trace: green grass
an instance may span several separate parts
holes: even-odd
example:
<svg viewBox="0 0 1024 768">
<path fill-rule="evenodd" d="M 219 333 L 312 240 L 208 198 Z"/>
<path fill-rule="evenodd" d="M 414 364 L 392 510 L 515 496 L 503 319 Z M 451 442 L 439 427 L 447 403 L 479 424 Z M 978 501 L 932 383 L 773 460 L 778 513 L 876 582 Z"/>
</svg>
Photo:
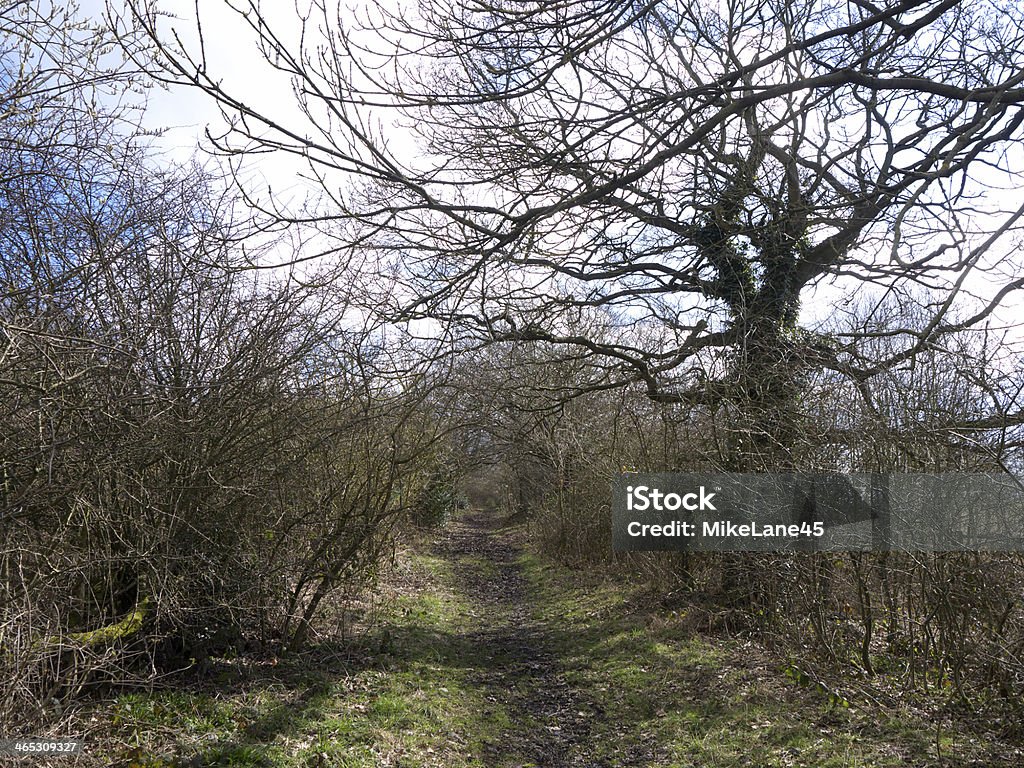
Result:
<svg viewBox="0 0 1024 768">
<path fill-rule="evenodd" d="M 969 733 L 946 730 L 937 737 L 943 763 L 938 762 L 935 725 L 906 709 L 888 709 L 826 687 L 804 674 L 786 673 L 791 668 L 751 641 L 703 636 L 688 629 L 683 616 L 671 621 L 636 606 L 643 596 L 627 585 L 571 574 L 536 557 L 525 555 L 520 561 L 535 593 L 534 610 L 541 621 L 561 629 L 556 635 L 569 680 L 590 708 L 602 713 L 591 736 L 598 755 L 612 764 L 643 752 L 643 744 L 658 744 L 656 755 L 636 764 L 708 768 L 773 767 L 857 768 L 861 766 L 1014 765 L 1017 758 L 1006 757 L 1003 745 L 989 744 Z"/>
<path fill-rule="evenodd" d="M 672 766 L 680 768 L 858 768 L 896 766 L 1022 765 L 1018 753 L 945 723 L 938 729 L 919 712 L 879 706 L 840 681 L 827 686 L 797 662 L 771 655 L 753 641 L 697 634 L 683 612 L 668 614 L 649 610 L 639 588 L 569 572 L 535 556 L 523 555 L 517 563 L 527 582 L 527 611 L 533 629 L 522 637 L 542 642 L 553 660 L 541 676 L 494 674 L 516 663 L 514 646 L 495 647 L 480 639 L 513 619 L 509 609 L 473 596 L 473 586 L 502 575 L 502 566 L 467 551 L 450 560 L 415 550 L 404 554 L 397 583 L 385 591 L 376 627 L 352 646 L 250 667 L 190 688 L 123 695 L 94 713 L 120 745 L 90 753 L 95 764 L 165 768 L 173 765 L 302 768 L 393 766 L 453 766 L 510 768 L 529 764 L 538 735 L 551 724 L 529 704 L 538 700 L 538 686 L 556 683 L 570 691 L 573 713 L 589 730 L 567 755 L 586 764 Z"/>
<path fill-rule="evenodd" d="M 468 646 L 462 637 L 473 610 L 450 589 L 446 561 L 413 553 L 406 565 L 420 586 L 415 593 L 396 593 L 383 609 L 379 630 L 361 639 L 359 646 L 366 652 L 355 660 L 298 658 L 249 673 L 234 692 L 166 690 L 120 696 L 98 712 L 108 729 L 131 748 L 92 754 L 98 762 L 159 768 L 172 765 L 295 768 L 310 766 L 343 766 L 367 768 L 385 763 L 414 766 L 483 766 L 483 743 L 496 739 L 509 723 L 503 710 L 470 681 L 482 649 Z"/>
</svg>

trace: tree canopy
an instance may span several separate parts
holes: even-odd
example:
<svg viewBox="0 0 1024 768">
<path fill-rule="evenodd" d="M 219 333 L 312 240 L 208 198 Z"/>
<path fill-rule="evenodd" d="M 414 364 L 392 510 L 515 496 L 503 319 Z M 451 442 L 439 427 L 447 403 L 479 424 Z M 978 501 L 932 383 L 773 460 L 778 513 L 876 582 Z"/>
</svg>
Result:
<svg viewBox="0 0 1024 768">
<path fill-rule="evenodd" d="M 762 419 L 790 408 L 804 370 L 833 369 L 869 400 L 871 379 L 894 369 L 954 333 L 983 326 L 1023 283 L 1016 244 L 1024 203 L 1013 191 L 1024 165 L 1018 146 L 1024 122 L 1024 12 L 1016 3 L 911 0 L 879 6 L 865 0 L 684 2 L 419 2 L 414 9 L 367 3 L 353 15 L 324 3 L 298 7 L 296 33 L 257 1 L 236 5 L 270 64 L 293 79 L 296 110 L 244 102 L 206 65 L 202 46 L 188 47 L 161 24 L 154 5 L 135 0 L 122 21 L 156 45 L 160 78 L 200 88 L 218 101 L 232 125 L 211 144 L 241 165 L 252 151 L 286 153 L 302 159 L 323 193 L 317 204 L 290 208 L 264 196 L 263 210 L 277 222 L 310 224 L 334 238 L 328 251 L 368 268 L 367 302 L 390 319 L 439 321 L 465 343 L 537 340 L 589 359 L 588 388 L 640 384 L 654 400 L 719 406 L 738 403 Z M 873 327 L 871 308 L 846 328 L 811 325 L 806 310 L 811 293 L 849 298 L 866 287 L 870 302 L 912 302 L 917 323 Z M 399 145 L 402 130 L 417 138 L 415 151 Z M 830 315 L 819 298 L 814 315 Z M 895 343 L 872 344 L 880 334 Z"/>
</svg>

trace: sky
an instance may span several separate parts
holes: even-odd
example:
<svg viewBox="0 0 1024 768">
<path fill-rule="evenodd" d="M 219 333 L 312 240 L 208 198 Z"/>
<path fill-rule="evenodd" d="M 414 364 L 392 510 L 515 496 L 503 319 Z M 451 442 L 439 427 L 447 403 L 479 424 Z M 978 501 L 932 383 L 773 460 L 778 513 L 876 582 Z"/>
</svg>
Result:
<svg viewBox="0 0 1024 768">
<path fill-rule="evenodd" d="M 186 162 L 194 155 L 207 125 L 218 126 L 223 122 L 215 104 L 197 90 L 179 87 L 169 90 L 154 88 L 149 91 L 142 123 L 144 128 L 164 131 L 165 135 L 153 142 L 159 151 L 173 161 Z M 197 3 L 170 0 L 161 4 L 184 19 L 193 18 L 196 7 L 200 8 L 206 26 L 216 43 L 208 46 L 209 59 L 230 85 L 247 94 L 257 94 L 265 77 L 260 73 L 265 65 L 256 52 L 234 13 L 218 0 L 201 0 Z M 81 15 L 92 19 L 102 18 L 106 12 L 106 0 L 80 0 Z M 184 33 L 190 25 L 182 23 L 174 25 Z"/>
</svg>

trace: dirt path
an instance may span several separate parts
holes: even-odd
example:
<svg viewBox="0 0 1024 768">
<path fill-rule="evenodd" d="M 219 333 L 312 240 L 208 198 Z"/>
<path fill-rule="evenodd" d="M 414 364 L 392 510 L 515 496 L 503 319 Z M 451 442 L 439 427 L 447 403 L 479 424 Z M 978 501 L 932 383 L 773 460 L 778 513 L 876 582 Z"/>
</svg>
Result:
<svg viewBox="0 0 1024 768">
<path fill-rule="evenodd" d="M 942 748 L 935 747 L 935 723 L 906 710 L 881 711 L 816 684 L 751 640 L 703 635 L 679 620 L 667 620 L 630 603 L 622 584 L 580 588 L 563 568 L 545 565 L 529 555 L 522 530 L 503 529 L 494 515 L 474 510 L 449 523 L 433 543 L 432 554 L 445 563 L 449 588 L 470 605 L 470 620 L 456 636 L 467 653 L 467 688 L 477 688 L 507 716 L 507 726 L 482 743 L 478 760 L 487 768 L 594 766 L 704 766 L 795 768 L 799 766 L 1003 766 L 1020 765 L 1019 751 L 984 742 L 947 724 Z"/>
<path fill-rule="evenodd" d="M 434 546 L 434 553 L 451 563 L 458 589 L 476 604 L 477 626 L 468 632 L 465 641 L 482 649 L 483 658 L 493 663 L 478 670 L 474 681 L 490 690 L 489 695 L 502 705 L 512 721 L 512 727 L 506 730 L 498 741 L 485 746 L 485 759 L 499 766 L 517 759 L 540 766 L 590 766 L 605 765 L 590 756 L 591 706 L 567 683 L 556 650 L 556 630 L 532 614 L 527 583 L 518 560 L 522 550 L 514 536 L 496 530 L 493 518 L 475 511 L 453 522 Z"/>
</svg>

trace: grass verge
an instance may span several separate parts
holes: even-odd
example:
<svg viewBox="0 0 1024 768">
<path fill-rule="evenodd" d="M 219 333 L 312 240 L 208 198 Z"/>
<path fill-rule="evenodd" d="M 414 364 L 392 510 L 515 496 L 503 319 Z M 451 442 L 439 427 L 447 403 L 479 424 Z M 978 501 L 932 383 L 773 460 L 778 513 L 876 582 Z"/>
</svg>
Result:
<svg viewBox="0 0 1024 768">
<path fill-rule="evenodd" d="M 208 679 L 165 690 L 125 694 L 103 704 L 92 713 L 94 738 L 89 739 L 88 761 L 100 765 L 152 768 L 216 766 L 280 768 L 408 766 L 482 766 L 482 745 L 508 727 L 498 704 L 469 682 L 482 651 L 461 641 L 467 622 L 473 622 L 473 608 L 450 588 L 446 561 L 413 551 L 406 552 L 395 579 L 383 589 L 374 630 L 344 648 L 318 647 L 315 651 L 287 660 L 268 660 L 218 668 Z"/>
<path fill-rule="evenodd" d="M 520 563 L 529 580 L 538 621 L 561 627 L 556 635 L 565 677 L 594 715 L 591 734 L 593 754 L 609 765 L 635 764 L 708 768 L 813 766 L 817 768 L 860 768 L 888 766 L 1011 766 L 1024 765 L 1024 754 L 1018 748 L 960 729 L 956 723 L 934 720 L 908 707 L 885 707 L 858 695 L 856 686 L 826 686 L 794 661 L 781 660 L 750 640 L 709 636 L 694 631 L 685 611 L 669 613 L 649 609 L 650 597 L 639 589 L 569 571 L 532 555 L 522 555 Z M 645 744 L 647 759 L 636 761 Z"/>
</svg>

